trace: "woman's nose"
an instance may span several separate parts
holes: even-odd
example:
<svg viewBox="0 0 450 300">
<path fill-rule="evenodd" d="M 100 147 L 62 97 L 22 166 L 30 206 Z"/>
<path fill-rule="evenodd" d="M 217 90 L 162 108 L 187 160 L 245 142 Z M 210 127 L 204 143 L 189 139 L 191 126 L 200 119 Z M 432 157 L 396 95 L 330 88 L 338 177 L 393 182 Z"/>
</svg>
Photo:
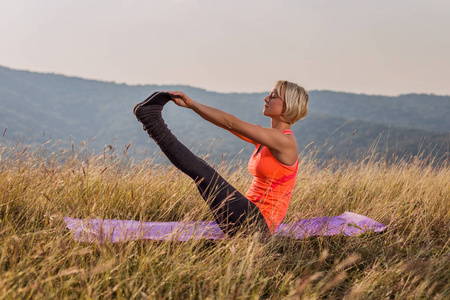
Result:
<svg viewBox="0 0 450 300">
<path fill-rule="evenodd" d="M 268 96 L 264 98 L 264 100 L 267 104 L 269 100 L 269 96 Z"/>
</svg>

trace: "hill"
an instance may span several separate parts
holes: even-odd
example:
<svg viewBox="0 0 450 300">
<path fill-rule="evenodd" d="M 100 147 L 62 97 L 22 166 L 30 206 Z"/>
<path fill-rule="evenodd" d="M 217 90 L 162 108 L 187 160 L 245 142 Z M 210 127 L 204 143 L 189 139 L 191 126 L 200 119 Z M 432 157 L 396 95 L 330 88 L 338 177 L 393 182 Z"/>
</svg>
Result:
<svg viewBox="0 0 450 300">
<path fill-rule="evenodd" d="M 36 146 L 51 140 L 61 140 L 61 146 L 67 146 L 74 140 L 75 146 L 85 140 L 91 141 L 87 144 L 98 153 L 108 148 L 122 147 L 130 143 L 137 159 L 143 157 L 143 153 L 153 153 L 157 148 L 141 129 L 131 111 L 134 105 L 156 90 L 182 90 L 192 97 L 206 104 L 222 109 L 250 122 L 268 126 L 268 119 L 261 115 L 265 93 L 242 94 L 234 93 L 226 94 L 212 92 L 192 87 L 175 85 L 169 86 L 147 85 L 132 86 L 53 74 L 43 74 L 0 67 L 0 132 L 7 128 L 2 143 L 15 143 L 20 139 L 24 142 Z M 423 151 L 425 156 L 431 153 L 441 156 L 448 152 L 450 125 L 450 96 L 412 94 L 395 97 L 362 95 L 328 91 L 310 91 L 310 112 L 306 119 L 299 122 L 292 128 L 299 142 L 299 149 L 317 149 L 315 155 L 320 158 L 355 159 L 369 152 L 390 155 L 394 153 L 402 155 L 417 154 Z M 252 147 L 225 131 L 210 125 L 191 111 L 169 104 L 164 111 L 164 116 L 172 131 L 184 142 L 200 153 L 210 153 L 213 158 L 245 158 Z M 243 148 L 247 150 L 243 156 L 238 154 Z"/>
</svg>

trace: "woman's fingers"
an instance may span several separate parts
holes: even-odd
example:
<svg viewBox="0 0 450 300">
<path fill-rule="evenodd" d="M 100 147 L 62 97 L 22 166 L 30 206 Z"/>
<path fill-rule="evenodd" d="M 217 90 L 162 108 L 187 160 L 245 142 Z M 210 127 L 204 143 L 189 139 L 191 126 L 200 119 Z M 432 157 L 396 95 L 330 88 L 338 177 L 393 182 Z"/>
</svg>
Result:
<svg viewBox="0 0 450 300">
<path fill-rule="evenodd" d="M 188 96 L 182 92 L 178 91 L 169 91 L 171 92 L 167 92 L 169 93 L 175 97 L 176 98 L 188 98 L 190 97 L 186 97 Z"/>
<path fill-rule="evenodd" d="M 162 92 L 170 94 L 174 97 L 177 98 L 181 98 L 179 97 L 183 94 L 184 96 L 184 93 L 177 91 L 160 91 Z"/>
<path fill-rule="evenodd" d="M 180 98 L 172 98 L 172 101 L 177 105 L 183 107 L 187 107 L 186 103 Z"/>
<path fill-rule="evenodd" d="M 165 92 L 171 95 L 172 95 L 172 100 L 176 105 L 187 108 L 189 103 L 192 101 L 187 95 L 180 91 L 163 91 Z"/>
<path fill-rule="evenodd" d="M 169 91 L 166 93 L 168 93 L 174 96 L 173 97 L 172 100 L 178 105 L 180 106 L 189 108 L 193 100 L 190 98 L 184 93 L 180 91 Z"/>
</svg>

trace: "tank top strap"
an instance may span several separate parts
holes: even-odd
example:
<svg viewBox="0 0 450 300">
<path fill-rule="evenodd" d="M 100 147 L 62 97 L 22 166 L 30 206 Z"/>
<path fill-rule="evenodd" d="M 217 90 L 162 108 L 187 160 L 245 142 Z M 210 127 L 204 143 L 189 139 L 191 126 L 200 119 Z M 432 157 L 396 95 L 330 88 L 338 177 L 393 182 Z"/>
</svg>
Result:
<svg viewBox="0 0 450 300">
<path fill-rule="evenodd" d="M 283 133 L 288 134 L 292 134 L 293 136 L 293 132 L 290 130 L 284 130 Z"/>
</svg>

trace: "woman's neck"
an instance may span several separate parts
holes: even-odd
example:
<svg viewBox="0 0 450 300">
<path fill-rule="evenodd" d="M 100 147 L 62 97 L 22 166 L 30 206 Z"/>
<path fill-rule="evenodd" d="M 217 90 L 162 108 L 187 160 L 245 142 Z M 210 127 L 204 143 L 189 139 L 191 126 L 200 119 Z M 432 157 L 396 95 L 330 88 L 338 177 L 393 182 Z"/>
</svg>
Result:
<svg viewBox="0 0 450 300">
<path fill-rule="evenodd" d="M 281 119 L 276 119 L 272 118 L 271 121 L 271 128 L 276 129 L 281 131 L 290 130 L 290 124 L 282 121 Z"/>
</svg>

